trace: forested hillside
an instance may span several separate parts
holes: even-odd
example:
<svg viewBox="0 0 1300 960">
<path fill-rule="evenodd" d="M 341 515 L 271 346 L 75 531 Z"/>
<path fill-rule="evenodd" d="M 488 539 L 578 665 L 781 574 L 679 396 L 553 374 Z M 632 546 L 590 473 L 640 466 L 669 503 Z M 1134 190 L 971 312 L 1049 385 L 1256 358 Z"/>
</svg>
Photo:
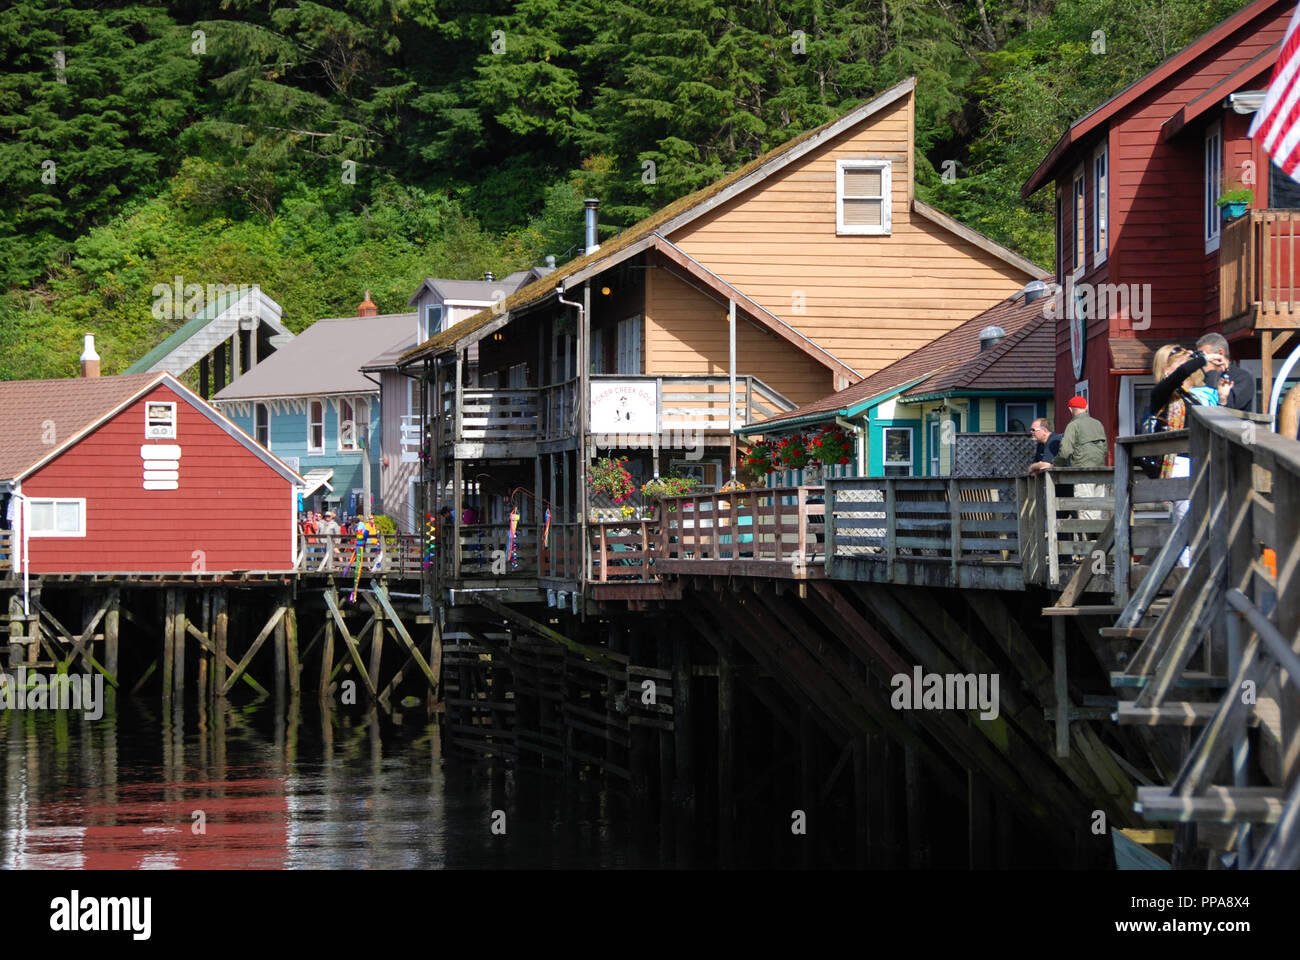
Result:
<svg viewBox="0 0 1300 960">
<path fill-rule="evenodd" d="M 16 0 L 0 13 L 0 379 L 71 375 L 83 332 L 96 332 L 106 372 L 118 372 L 179 324 L 151 314 L 151 288 L 178 275 L 188 283 L 261 283 L 296 330 L 323 316 L 350 314 L 367 286 L 382 311 L 399 311 L 421 277 L 508 273 L 552 253 L 567 260 L 580 240 L 581 197 L 600 196 L 603 232 L 617 229 L 909 75 L 917 75 L 918 192 L 923 199 L 1042 263 L 1052 258 L 1047 194 L 1022 203 L 1019 187 L 1067 125 L 1234 10 L 1243 0 L 658 0 L 324 0 L 320 2 Z"/>
</svg>

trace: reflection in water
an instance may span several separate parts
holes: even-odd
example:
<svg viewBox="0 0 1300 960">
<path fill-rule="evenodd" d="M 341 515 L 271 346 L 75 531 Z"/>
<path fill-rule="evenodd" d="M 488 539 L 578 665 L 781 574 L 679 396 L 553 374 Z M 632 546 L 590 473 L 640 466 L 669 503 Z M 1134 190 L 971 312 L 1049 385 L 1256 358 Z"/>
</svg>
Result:
<svg viewBox="0 0 1300 960">
<path fill-rule="evenodd" d="M 669 829 L 633 813 L 628 798 L 595 784 L 567 782 L 550 773 L 506 771 L 483 764 L 443 761 L 436 726 L 395 726 L 373 714 L 338 715 L 307 706 L 306 717 L 268 701 L 256 706 L 190 704 L 187 713 L 160 714 L 143 701 L 123 701 L 96 722 L 74 713 L 0 711 L 0 865 L 4 868 L 150 869 L 293 868 L 440 868 L 686 866 L 692 857 Z M 505 836 L 492 834 L 494 810 L 505 812 Z"/>
</svg>

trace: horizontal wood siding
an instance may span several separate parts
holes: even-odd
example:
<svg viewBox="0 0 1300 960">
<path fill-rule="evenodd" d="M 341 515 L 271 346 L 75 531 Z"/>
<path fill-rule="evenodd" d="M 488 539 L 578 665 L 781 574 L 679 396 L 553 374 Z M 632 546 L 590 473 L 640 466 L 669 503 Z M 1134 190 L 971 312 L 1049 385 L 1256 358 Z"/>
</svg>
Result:
<svg viewBox="0 0 1300 960">
<path fill-rule="evenodd" d="M 375 510 L 393 518 L 400 532 L 408 533 L 409 519 L 410 479 L 419 474 L 420 462 L 403 462 L 402 433 L 403 418 L 408 412 L 408 390 L 409 378 L 392 371 L 385 371 L 380 375 L 382 400 L 380 408 L 381 440 L 380 490 Z M 420 400 L 416 393 L 416 404 Z"/>
<path fill-rule="evenodd" d="M 687 374 L 728 375 L 729 367 L 728 308 L 672 272 L 676 267 L 656 253 L 651 259 L 651 269 L 646 270 L 645 372 L 650 375 L 683 375 Z M 737 374 L 757 377 L 795 403 L 800 405 L 823 397 L 834 390 L 831 371 L 796 346 L 742 318 L 737 327 Z"/>
<path fill-rule="evenodd" d="M 816 149 L 753 188 L 672 233 L 670 239 L 703 264 L 865 376 L 929 342 L 1022 287 L 1030 276 L 911 211 L 911 94 L 834 140 Z M 892 162 L 892 228 L 889 236 L 837 236 L 836 231 L 836 161 L 849 158 L 888 159 Z"/>
<path fill-rule="evenodd" d="M 287 569 L 292 567 L 292 487 L 288 481 L 164 385 L 160 386 L 23 482 L 23 492 L 30 497 L 86 498 L 86 536 L 82 538 L 31 538 L 31 572 L 89 572 L 104 571 L 190 572 L 201 559 L 209 573 L 241 569 Z M 144 490 L 141 445 L 173 443 L 182 448 L 178 491 Z M 147 441 L 144 437 L 145 402 L 178 402 L 178 438 L 173 441 Z"/>
</svg>

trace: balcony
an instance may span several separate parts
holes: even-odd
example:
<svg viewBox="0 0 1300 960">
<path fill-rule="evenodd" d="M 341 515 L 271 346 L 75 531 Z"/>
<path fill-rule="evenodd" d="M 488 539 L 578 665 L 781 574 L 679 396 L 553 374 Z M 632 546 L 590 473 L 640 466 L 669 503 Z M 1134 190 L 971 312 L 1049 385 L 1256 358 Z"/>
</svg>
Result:
<svg viewBox="0 0 1300 960">
<path fill-rule="evenodd" d="M 1300 210 L 1282 209 L 1249 210 L 1245 215 L 1225 225 L 1222 230 L 1219 253 L 1220 297 L 1220 318 L 1227 334 L 1243 330 L 1259 331 L 1293 329 L 1300 325 L 1300 287 L 1296 275 L 1297 240 L 1300 229 Z"/>
</svg>

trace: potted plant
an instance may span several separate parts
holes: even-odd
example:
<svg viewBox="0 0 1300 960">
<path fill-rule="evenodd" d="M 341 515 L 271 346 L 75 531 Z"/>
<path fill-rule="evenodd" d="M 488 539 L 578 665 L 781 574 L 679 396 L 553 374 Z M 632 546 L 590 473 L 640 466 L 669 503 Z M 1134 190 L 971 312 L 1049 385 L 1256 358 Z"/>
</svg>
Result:
<svg viewBox="0 0 1300 960">
<path fill-rule="evenodd" d="M 606 494 L 616 504 L 621 504 L 636 491 L 635 481 L 624 465 L 629 461 L 627 457 L 617 458 L 604 457 L 594 460 L 590 465 L 588 471 L 588 483 L 594 490 Z"/>
<path fill-rule="evenodd" d="M 810 459 L 827 467 L 834 464 L 843 465 L 850 463 L 852 454 L 852 441 L 847 431 L 835 424 L 829 424 L 808 439 L 807 448 Z"/>
<path fill-rule="evenodd" d="M 665 497 L 682 496 L 688 494 L 699 482 L 696 478 L 667 476 L 655 478 L 648 481 L 640 488 L 643 496 L 654 499 L 661 499 Z"/>
<path fill-rule="evenodd" d="M 1217 202 L 1222 212 L 1222 217 L 1225 222 L 1238 218 L 1245 213 L 1254 195 L 1251 189 L 1243 186 L 1228 190 L 1222 193 Z"/>
<path fill-rule="evenodd" d="M 757 477 L 761 478 L 777 470 L 774 457 L 774 445 L 768 440 L 754 442 L 748 453 L 741 458 L 741 464 Z"/>
</svg>

